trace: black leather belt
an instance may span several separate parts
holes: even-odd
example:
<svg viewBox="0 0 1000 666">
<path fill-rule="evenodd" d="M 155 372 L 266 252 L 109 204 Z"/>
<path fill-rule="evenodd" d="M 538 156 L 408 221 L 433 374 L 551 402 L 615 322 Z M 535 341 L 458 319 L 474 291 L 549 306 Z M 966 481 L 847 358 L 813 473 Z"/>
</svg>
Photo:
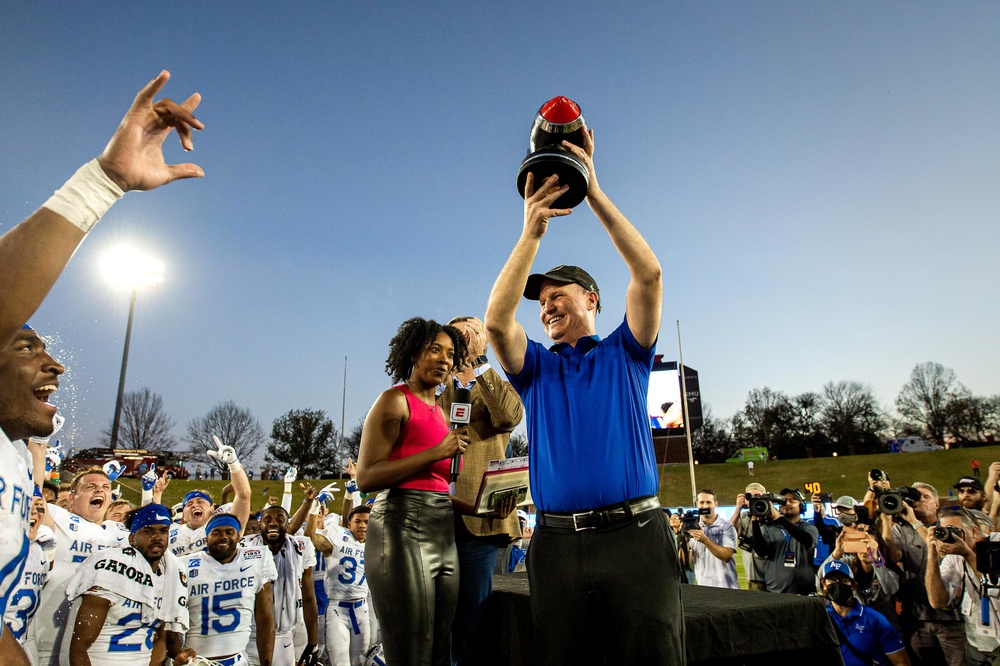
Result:
<svg viewBox="0 0 1000 666">
<path fill-rule="evenodd" d="M 653 495 L 583 512 L 568 513 L 538 512 L 537 517 L 538 525 L 548 527 L 574 530 L 578 531 L 594 529 L 626 521 L 639 514 L 660 508 L 659 498 Z"/>
</svg>

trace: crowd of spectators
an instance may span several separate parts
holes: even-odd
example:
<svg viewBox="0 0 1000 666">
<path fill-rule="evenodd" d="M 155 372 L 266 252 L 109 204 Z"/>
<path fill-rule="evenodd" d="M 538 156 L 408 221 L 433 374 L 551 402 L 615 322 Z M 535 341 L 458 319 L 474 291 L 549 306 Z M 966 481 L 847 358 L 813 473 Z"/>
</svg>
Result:
<svg viewBox="0 0 1000 666">
<path fill-rule="evenodd" d="M 728 520 L 717 515 L 718 500 L 710 489 L 697 494 L 697 509 L 685 512 L 679 510 L 669 517 L 677 539 L 682 575 L 689 583 L 738 589 L 735 560 L 738 549 L 749 590 L 825 597 L 846 664 L 865 663 L 975 665 L 1000 663 L 1000 627 L 998 582 L 1000 551 L 1000 529 L 995 530 L 1000 504 L 996 499 L 1000 462 L 992 463 L 985 483 L 977 473 L 959 478 L 944 499 L 932 485 L 914 480 L 905 485 L 878 468 L 870 471 L 861 497 L 804 496 L 798 489 L 784 488 L 772 495 L 761 483 L 751 483 L 735 499 L 735 508 Z"/>
</svg>

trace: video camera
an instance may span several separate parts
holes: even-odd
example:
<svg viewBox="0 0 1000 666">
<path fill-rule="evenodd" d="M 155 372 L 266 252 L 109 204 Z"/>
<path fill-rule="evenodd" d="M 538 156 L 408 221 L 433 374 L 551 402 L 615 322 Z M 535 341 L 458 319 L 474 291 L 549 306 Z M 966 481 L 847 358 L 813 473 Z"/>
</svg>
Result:
<svg viewBox="0 0 1000 666">
<path fill-rule="evenodd" d="M 983 540 L 976 543 L 975 547 L 976 557 L 976 567 L 981 574 L 992 576 L 1000 575 L 1000 541 Z"/>
<path fill-rule="evenodd" d="M 696 508 L 680 514 L 681 515 L 682 527 L 684 531 L 699 530 L 701 529 L 701 516 L 710 514 L 711 510 L 707 508 Z"/>
<path fill-rule="evenodd" d="M 749 512 L 751 516 L 762 517 L 769 517 L 771 514 L 772 504 L 776 504 L 780 506 L 784 506 L 788 502 L 784 496 L 771 493 L 748 496 L 747 499 Z"/>
<path fill-rule="evenodd" d="M 915 488 L 907 486 L 885 489 L 875 488 L 878 511 L 886 515 L 894 515 L 902 513 L 904 509 L 903 504 L 904 501 L 911 505 L 922 498 L 919 490 Z"/>
</svg>

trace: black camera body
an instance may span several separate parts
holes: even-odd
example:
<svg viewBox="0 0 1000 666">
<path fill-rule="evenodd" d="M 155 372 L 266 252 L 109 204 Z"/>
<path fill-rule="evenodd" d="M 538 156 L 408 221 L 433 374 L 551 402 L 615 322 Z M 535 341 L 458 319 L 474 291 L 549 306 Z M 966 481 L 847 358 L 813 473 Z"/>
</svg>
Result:
<svg viewBox="0 0 1000 666">
<path fill-rule="evenodd" d="M 977 566 L 978 571 L 985 575 L 995 576 L 1000 575 L 1000 542 L 988 540 L 978 541 L 975 546 Z"/>
<path fill-rule="evenodd" d="M 786 497 L 772 493 L 766 494 L 755 495 L 747 497 L 749 512 L 751 516 L 764 517 L 769 517 L 771 514 L 772 504 L 776 504 L 783 507 L 787 502 Z"/>
<path fill-rule="evenodd" d="M 876 488 L 876 498 L 879 511 L 886 515 L 894 515 L 902 513 L 904 509 L 903 505 L 904 501 L 911 505 L 915 502 L 921 500 L 921 493 L 915 488 L 907 486 L 895 487 L 897 488 L 881 489 Z"/>
<path fill-rule="evenodd" d="M 943 543 L 955 543 L 957 539 L 963 538 L 963 532 L 959 528 L 951 526 L 936 526 L 931 529 L 932 536 L 937 540 Z"/>
<path fill-rule="evenodd" d="M 711 510 L 707 508 L 700 508 L 690 510 L 681 514 L 682 528 L 686 531 L 697 530 L 701 530 L 701 516 L 710 514 Z"/>
</svg>

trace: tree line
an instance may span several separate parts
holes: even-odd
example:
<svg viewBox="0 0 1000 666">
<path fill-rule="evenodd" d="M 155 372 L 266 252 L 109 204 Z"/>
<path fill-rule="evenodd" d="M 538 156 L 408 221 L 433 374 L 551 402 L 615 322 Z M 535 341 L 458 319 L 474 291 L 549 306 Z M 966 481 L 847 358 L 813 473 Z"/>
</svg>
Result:
<svg viewBox="0 0 1000 666">
<path fill-rule="evenodd" d="M 1000 396 L 976 396 L 959 382 L 954 371 L 938 363 L 929 362 L 916 365 L 894 401 L 894 409 L 882 406 L 869 385 L 856 381 L 828 382 L 820 391 L 791 396 L 769 387 L 752 389 L 748 394 L 745 405 L 727 420 L 714 417 L 709 407 L 705 406 L 703 426 L 691 435 L 695 458 L 701 462 L 722 462 L 741 448 L 755 446 L 767 447 L 771 455 L 782 459 L 802 457 L 886 452 L 889 438 L 917 436 L 942 446 L 977 445 L 996 442 L 1000 432 Z"/>
<path fill-rule="evenodd" d="M 363 422 L 359 422 L 351 431 L 343 436 L 324 410 L 293 409 L 273 420 L 270 437 L 250 410 L 231 401 L 219 402 L 203 416 L 191 419 L 180 442 L 173 434 L 176 423 L 165 410 L 162 397 L 146 387 L 124 394 L 118 446 L 123 449 L 165 450 L 186 453 L 191 461 L 221 468 L 218 462 L 207 455 L 207 451 L 216 449 L 212 437 L 217 435 L 224 444 L 235 447 L 240 460 L 258 459 L 263 452 L 263 467 L 281 469 L 290 465 L 297 467 L 300 478 L 319 478 L 323 476 L 339 475 L 349 460 L 357 461 Z M 101 432 L 101 444 L 106 447 L 110 446 L 111 424 Z"/>
</svg>

